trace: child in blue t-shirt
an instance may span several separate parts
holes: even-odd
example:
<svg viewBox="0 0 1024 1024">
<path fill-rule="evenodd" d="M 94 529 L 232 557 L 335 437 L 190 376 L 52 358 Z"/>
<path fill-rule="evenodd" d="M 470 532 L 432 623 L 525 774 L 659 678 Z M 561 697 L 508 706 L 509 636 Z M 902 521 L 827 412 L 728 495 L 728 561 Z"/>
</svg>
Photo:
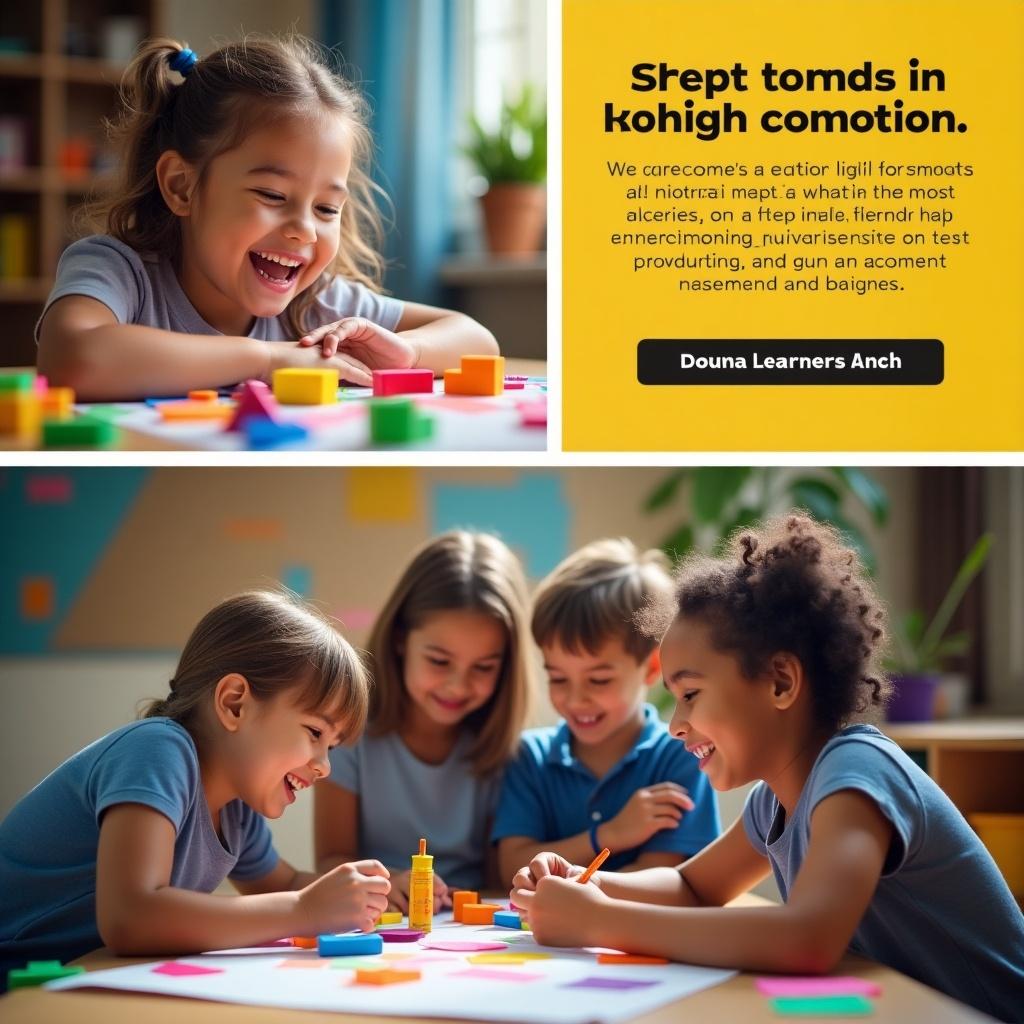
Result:
<svg viewBox="0 0 1024 1024">
<path fill-rule="evenodd" d="M 336 743 L 357 738 L 364 724 L 369 682 L 357 655 L 327 619 L 283 595 L 255 591 L 227 599 L 204 616 L 186 643 L 167 697 L 152 703 L 141 720 L 118 729 L 68 759 L 19 801 L 0 826 L 0 979 L 29 960 L 69 960 L 104 945 L 121 955 L 181 954 L 219 948 L 254 945 L 288 936 L 371 928 L 388 900 L 387 870 L 375 860 L 346 864 L 320 877 L 298 871 L 276 855 L 265 818 L 279 818 L 296 794 L 330 773 L 328 752 Z M 242 895 L 232 898 L 210 895 L 227 876 Z"/>
<path fill-rule="evenodd" d="M 736 534 L 726 558 L 691 557 L 678 571 L 675 598 L 646 616 L 650 630 L 660 635 L 664 683 L 677 702 L 669 729 L 718 791 L 758 781 L 739 820 L 710 848 L 677 868 L 624 875 L 598 871 L 587 886 L 576 884 L 582 868 L 555 854 L 543 853 L 515 875 L 512 900 L 525 911 L 538 942 L 561 946 L 605 946 L 702 965 L 784 973 L 832 972 L 847 950 L 883 963 L 1003 1021 L 1020 1021 L 1024 1010 L 1024 918 L 990 855 L 945 794 L 892 742 L 871 725 L 851 723 L 856 716 L 885 700 L 888 684 L 879 667 L 884 645 L 885 612 L 858 558 L 834 530 L 796 513 Z M 723 907 L 772 872 L 785 902 L 777 907 Z"/>
<path fill-rule="evenodd" d="M 654 595 L 671 593 L 671 581 L 661 552 L 639 553 L 628 540 L 603 540 L 585 546 L 563 562 L 540 585 L 533 601 L 532 632 L 544 655 L 551 702 L 563 720 L 558 726 L 526 731 L 517 757 L 507 770 L 491 840 L 497 842 L 501 878 L 509 883 L 516 869 L 542 850 L 552 850 L 570 861 L 588 862 L 603 847 L 611 849 L 608 868 L 628 870 L 679 863 L 715 839 L 720 829 L 715 797 L 693 760 L 671 737 L 652 706 L 644 702 L 650 686 L 660 678 L 656 640 L 642 633 L 633 618 Z"/>
</svg>

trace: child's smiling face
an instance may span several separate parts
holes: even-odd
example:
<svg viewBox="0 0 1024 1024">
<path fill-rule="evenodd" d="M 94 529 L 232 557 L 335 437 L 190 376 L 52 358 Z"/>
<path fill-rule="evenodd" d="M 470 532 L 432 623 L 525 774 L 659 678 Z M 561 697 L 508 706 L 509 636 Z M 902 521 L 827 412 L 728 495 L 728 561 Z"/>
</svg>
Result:
<svg viewBox="0 0 1024 1024">
<path fill-rule="evenodd" d="M 181 222 L 183 247 L 180 280 L 186 295 L 205 320 L 224 334 L 247 334 L 253 317 L 277 317 L 298 293 L 313 284 L 338 253 L 341 231 L 340 212 L 347 196 L 347 183 L 352 161 L 351 138 L 345 122 L 335 114 L 318 117 L 282 119 L 251 132 L 240 145 L 213 158 L 201 182 L 194 183 L 192 196 Z"/>
<path fill-rule="evenodd" d="M 771 678 L 749 679 L 742 674 L 737 657 L 712 646 L 710 627 L 702 621 L 678 617 L 665 635 L 661 647 L 662 669 L 666 687 L 677 702 L 670 724 L 670 732 L 698 757 L 700 766 L 716 790 L 725 791 L 765 777 L 780 723 L 772 697 L 773 687 Z"/>
</svg>

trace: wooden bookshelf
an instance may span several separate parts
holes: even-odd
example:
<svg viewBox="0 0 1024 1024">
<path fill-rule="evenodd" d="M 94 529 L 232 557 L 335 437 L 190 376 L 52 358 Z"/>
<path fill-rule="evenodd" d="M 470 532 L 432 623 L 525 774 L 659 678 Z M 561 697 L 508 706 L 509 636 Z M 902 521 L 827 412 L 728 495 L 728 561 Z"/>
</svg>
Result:
<svg viewBox="0 0 1024 1024">
<path fill-rule="evenodd" d="M 118 19 L 133 19 L 140 39 L 164 32 L 163 0 L 35 0 L 29 3 L 3 4 L 0 13 L 0 120 L 14 118 L 22 124 L 25 141 L 25 166 L 12 169 L 0 163 L 0 245 L 5 215 L 14 215 L 28 232 L 27 273 L 12 278 L 0 262 L 0 366 L 35 363 L 33 328 L 52 283 L 59 255 L 74 237 L 73 214 L 87 196 L 111 187 L 112 172 L 95 169 L 107 150 L 102 120 L 116 111 L 117 89 L 126 62 L 106 59 L 104 38 Z M 73 173 L 62 169 L 62 151 L 69 140 L 82 139 L 93 156 L 87 169 Z"/>
</svg>

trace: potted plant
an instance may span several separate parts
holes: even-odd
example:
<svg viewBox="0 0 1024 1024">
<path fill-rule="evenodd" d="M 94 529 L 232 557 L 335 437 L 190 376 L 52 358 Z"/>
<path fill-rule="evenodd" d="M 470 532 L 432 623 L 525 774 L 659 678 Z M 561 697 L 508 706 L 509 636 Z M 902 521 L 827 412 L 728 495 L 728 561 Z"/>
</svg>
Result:
<svg viewBox="0 0 1024 1024">
<path fill-rule="evenodd" d="M 887 719 L 894 722 L 927 721 L 934 717 L 936 700 L 943 677 L 943 667 L 947 658 L 966 653 L 970 645 L 970 635 L 964 631 L 947 636 L 947 630 L 954 614 L 970 585 L 985 565 L 993 540 L 992 534 L 986 532 L 977 541 L 965 557 L 933 618 L 926 626 L 924 614 L 919 611 L 911 612 L 895 623 L 893 631 L 894 651 L 887 665 L 895 689 L 887 710 Z"/>
<path fill-rule="evenodd" d="M 546 167 L 547 115 L 544 98 L 536 98 L 532 86 L 525 85 L 517 98 L 502 104 L 497 129 L 486 131 L 475 116 L 470 117 L 471 140 L 465 151 L 487 183 L 487 190 L 481 198 L 487 245 L 492 253 L 520 256 L 537 252 L 540 248 L 546 221 Z"/>
</svg>

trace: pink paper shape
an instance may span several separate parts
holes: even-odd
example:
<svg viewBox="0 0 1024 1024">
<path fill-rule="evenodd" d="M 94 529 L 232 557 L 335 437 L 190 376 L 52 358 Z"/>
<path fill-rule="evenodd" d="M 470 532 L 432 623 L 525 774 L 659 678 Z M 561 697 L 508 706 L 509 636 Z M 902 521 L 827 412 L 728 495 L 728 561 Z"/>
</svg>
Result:
<svg viewBox="0 0 1024 1024">
<path fill-rule="evenodd" d="M 458 952 L 474 952 L 507 950 L 509 947 L 508 943 L 495 941 L 444 940 L 435 940 L 421 943 L 422 948 Z"/>
<path fill-rule="evenodd" d="M 867 996 L 881 996 L 881 989 L 878 984 L 855 977 L 758 977 L 755 982 L 757 990 L 763 995 L 773 997 L 796 997 L 859 994 Z"/>
<path fill-rule="evenodd" d="M 501 407 L 499 403 L 489 397 L 481 396 L 453 396 L 437 394 L 427 397 L 413 396 L 413 400 L 417 406 L 426 407 L 440 407 L 452 411 L 472 415 L 487 413 Z"/>
<path fill-rule="evenodd" d="M 158 973 L 169 976 L 195 976 L 224 973 L 223 968 L 209 968 L 172 961 L 163 963 L 152 969 L 152 973 Z"/>
<path fill-rule="evenodd" d="M 288 421 L 300 425 L 311 431 L 328 426 L 333 426 L 351 419 L 361 418 L 366 415 L 366 404 L 349 404 L 347 405 L 317 406 L 317 411 L 307 413 Z"/>
<path fill-rule="evenodd" d="M 56 474 L 38 475 L 28 476 L 26 483 L 26 495 L 29 502 L 36 504 L 65 504 L 71 501 L 73 490 L 72 480 L 69 476 Z"/>
<path fill-rule="evenodd" d="M 479 967 L 475 967 L 445 975 L 446 978 L 466 977 L 475 980 L 482 980 L 524 982 L 540 980 L 544 979 L 545 975 L 536 973 L 530 973 L 519 971 Z"/>
</svg>

